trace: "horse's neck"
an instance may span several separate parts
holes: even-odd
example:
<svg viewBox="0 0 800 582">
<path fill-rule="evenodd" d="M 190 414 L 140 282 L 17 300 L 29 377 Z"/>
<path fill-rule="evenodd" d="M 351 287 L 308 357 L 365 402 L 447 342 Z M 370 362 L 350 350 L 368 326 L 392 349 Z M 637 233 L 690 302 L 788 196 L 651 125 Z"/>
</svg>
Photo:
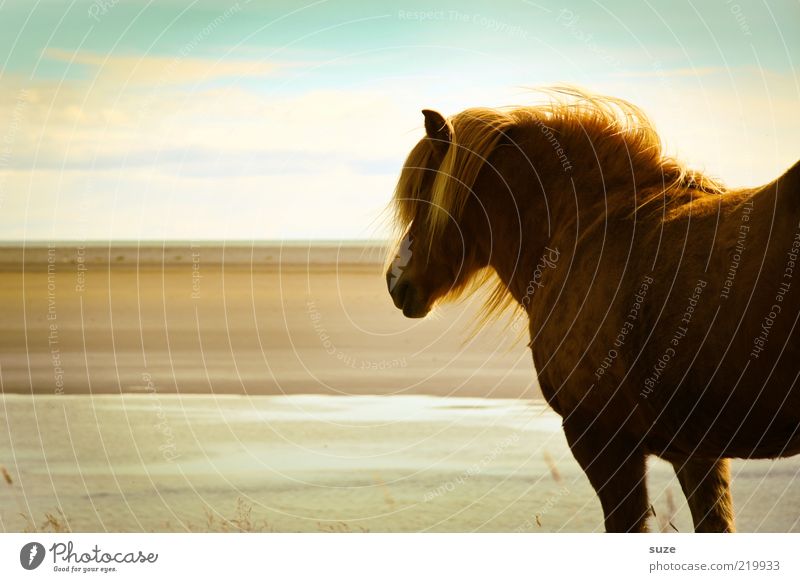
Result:
<svg viewBox="0 0 800 582">
<path fill-rule="evenodd" d="M 503 240 L 498 240 L 492 266 L 505 287 L 517 303 L 526 308 L 529 307 L 533 296 L 550 274 L 550 270 L 556 267 L 560 260 L 561 250 L 555 245 L 550 245 L 550 237 L 546 236 L 546 228 L 542 228 L 537 232 L 529 221 L 523 224 L 521 241 L 516 236 L 514 241 L 510 241 L 508 237 Z"/>
<path fill-rule="evenodd" d="M 528 142 L 527 151 L 517 153 L 509 149 L 503 159 L 495 159 L 504 178 L 502 189 L 513 188 L 516 208 L 508 212 L 510 223 L 495 225 L 497 247 L 502 252 L 496 253 L 492 266 L 517 303 L 530 302 L 532 288 L 536 289 L 558 264 L 573 251 L 571 245 L 599 220 L 603 220 L 609 212 L 628 213 L 634 211 L 633 181 L 630 162 L 624 154 L 594 151 L 592 142 L 576 132 L 560 131 L 557 146 L 543 134 Z M 530 167 L 530 160 L 535 160 L 536 175 L 514 181 L 520 167 Z M 562 150 L 568 154 L 567 161 L 558 153 Z"/>
</svg>

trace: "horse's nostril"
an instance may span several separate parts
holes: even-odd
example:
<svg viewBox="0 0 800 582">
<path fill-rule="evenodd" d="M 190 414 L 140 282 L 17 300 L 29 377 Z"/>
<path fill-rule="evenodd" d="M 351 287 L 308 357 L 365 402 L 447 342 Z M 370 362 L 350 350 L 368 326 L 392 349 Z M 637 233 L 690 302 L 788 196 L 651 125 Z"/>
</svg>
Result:
<svg viewBox="0 0 800 582">
<path fill-rule="evenodd" d="M 387 277 L 387 281 L 389 285 L 390 294 L 396 307 L 401 310 L 406 317 L 415 318 L 419 318 L 423 317 L 427 314 L 428 310 L 425 305 L 424 295 L 421 295 L 419 288 L 414 286 L 411 282 L 402 277 L 396 280 L 392 280 Z M 394 286 L 391 285 L 394 281 Z"/>
<path fill-rule="evenodd" d="M 397 282 L 393 289 L 390 292 L 396 307 L 402 309 L 410 286 L 408 282 L 400 280 L 402 281 Z"/>
</svg>

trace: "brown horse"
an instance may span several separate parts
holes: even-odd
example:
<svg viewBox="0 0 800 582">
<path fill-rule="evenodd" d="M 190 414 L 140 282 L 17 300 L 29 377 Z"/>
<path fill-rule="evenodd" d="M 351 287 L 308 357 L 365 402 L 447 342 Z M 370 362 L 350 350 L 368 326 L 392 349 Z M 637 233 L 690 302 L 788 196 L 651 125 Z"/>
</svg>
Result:
<svg viewBox="0 0 800 582">
<path fill-rule="evenodd" d="M 569 89 L 556 91 L 549 105 L 505 110 L 470 109 L 447 119 L 435 111 L 424 110 L 426 136 L 410 151 L 393 198 L 403 250 L 386 274 L 392 298 L 407 317 L 424 317 L 437 301 L 454 297 L 475 282 L 496 281 L 485 312 L 488 318 L 510 305 L 528 316 L 533 359 L 544 397 L 563 418 L 563 428 L 572 451 L 600 498 L 607 532 L 644 532 L 650 509 L 645 482 L 646 457 L 654 454 L 672 463 L 688 501 L 696 531 L 734 531 L 728 458 L 784 457 L 800 452 L 800 194 L 800 163 L 765 187 L 733 191 L 663 155 L 657 132 L 638 108 L 622 100 L 595 96 Z"/>
</svg>

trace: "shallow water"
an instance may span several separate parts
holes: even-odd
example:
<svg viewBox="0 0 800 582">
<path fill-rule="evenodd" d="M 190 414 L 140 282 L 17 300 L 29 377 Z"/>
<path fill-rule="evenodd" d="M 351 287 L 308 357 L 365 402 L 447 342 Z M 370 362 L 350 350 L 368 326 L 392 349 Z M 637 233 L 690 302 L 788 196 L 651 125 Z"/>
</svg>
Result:
<svg viewBox="0 0 800 582">
<path fill-rule="evenodd" d="M 598 500 L 570 453 L 560 429 L 560 418 L 538 401 L 420 396 L 185 396 L 152 394 L 115 396 L 38 396 L 6 395 L 0 399 L 0 461 L 14 483 L 0 483 L 0 530 L 15 531 L 42 524 L 45 514 L 61 511 L 73 531 L 168 531 L 225 529 L 227 519 L 246 517 L 246 529 L 285 531 L 600 531 L 602 519 Z M 734 465 L 734 495 L 740 531 L 800 531 L 800 458 L 773 461 L 737 461 Z M 657 515 L 652 527 L 690 531 L 690 517 L 683 497 L 667 463 L 652 461 L 649 476 L 650 493 Z"/>
</svg>

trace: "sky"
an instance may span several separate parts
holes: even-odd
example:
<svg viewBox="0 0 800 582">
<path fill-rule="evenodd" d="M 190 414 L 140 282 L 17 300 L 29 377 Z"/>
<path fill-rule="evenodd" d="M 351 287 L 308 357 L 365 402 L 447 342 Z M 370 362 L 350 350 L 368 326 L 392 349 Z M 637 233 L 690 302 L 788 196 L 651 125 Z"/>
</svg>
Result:
<svg viewBox="0 0 800 582">
<path fill-rule="evenodd" d="M 773 179 L 800 157 L 800 1 L 645 0 L 641 2 L 578 0 L 401 0 L 397 1 L 171 0 L 0 0 L 0 241 L 51 241 L 376 239 L 386 237 L 385 210 L 407 151 L 423 136 L 421 109 L 429 107 L 450 115 L 471 106 L 525 105 L 536 102 L 535 88 L 564 82 L 632 100 L 653 118 L 669 153 L 733 186 L 757 185 Z"/>
</svg>

